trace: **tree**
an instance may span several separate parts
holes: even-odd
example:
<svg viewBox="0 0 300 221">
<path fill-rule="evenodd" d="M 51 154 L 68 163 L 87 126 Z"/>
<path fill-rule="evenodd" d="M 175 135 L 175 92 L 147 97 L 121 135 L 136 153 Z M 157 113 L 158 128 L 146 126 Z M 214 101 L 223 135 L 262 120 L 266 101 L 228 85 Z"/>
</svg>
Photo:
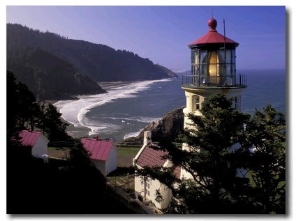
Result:
<svg viewBox="0 0 300 221">
<path fill-rule="evenodd" d="M 285 118 L 284 114 L 275 110 L 272 106 L 268 105 L 262 111 L 256 110 L 249 122 L 247 124 L 244 139 L 242 143 L 241 153 L 244 157 L 244 167 L 247 168 L 249 178 L 250 178 L 253 189 L 251 199 L 255 199 L 251 202 L 261 209 L 261 213 L 285 213 L 285 185 L 286 181 L 285 172 L 286 166 L 285 155 L 286 151 L 285 128 Z M 249 147 L 251 147 L 250 152 Z"/>
<path fill-rule="evenodd" d="M 189 117 L 193 123 L 195 129 L 186 129 L 178 142 L 189 144 L 190 151 L 183 150 L 176 146 L 166 139 L 160 141 L 160 145 L 163 149 L 167 150 L 169 154 L 165 157 L 172 161 L 174 165 L 178 165 L 187 171 L 192 175 L 193 179 L 178 182 L 171 176 L 166 176 L 171 172 L 166 170 L 163 175 L 161 170 L 158 174 L 159 167 L 153 172 L 148 172 L 149 176 L 156 178 L 168 186 L 172 191 L 175 200 L 167 212 L 178 213 L 228 213 L 241 212 L 233 210 L 236 203 L 236 189 L 240 184 L 239 179 L 236 175 L 239 165 L 236 161 L 235 154 L 230 148 L 239 142 L 239 137 L 243 132 L 243 125 L 251 116 L 241 113 L 233 108 L 232 100 L 227 98 L 223 95 L 215 95 L 206 99 L 203 103 L 201 111 L 202 116 L 197 116 L 190 113 Z"/>
<path fill-rule="evenodd" d="M 7 120 L 8 140 L 12 137 L 17 135 L 21 130 L 26 128 L 32 130 L 38 128 L 43 130 L 47 135 L 49 140 L 53 141 L 60 140 L 70 140 L 71 138 L 66 132 L 66 127 L 69 125 L 61 119 L 61 113 L 58 112 L 55 106 L 50 103 L 47 104 L 43 103 L 40 104 L 36 102 L 36 98 L 33 94 L 23 82 L 17 82 L 16 78 L 12 72 L 7 71 Z"/>
<path fill-rule="evenodd" d="M 66 132 L 66 127 L 69 125 L 61 119 L 61 113 L 59 113 L 54 105 L 50 103 L 47 104 L 43 104 L 41 105 L 42 113 L 38 126 L 47 134 L 49 140 L 54 141 L 63 141 L 70 140 L 71 138 Z"/>
<path fill-rule="evenodd" d="M 26 126 L 29 129 L 33 131 L 37 123 L 37 119 L 41 114 L 40 106 L 39 105 L 36 101 L 36 99 L 34 95 L 33 94 L 24 83 L 19 82 L 18 85 L 18 98 L 20 114 L 20 118 L 21 124 Z"/>
<path fill-rule="evenodd" d="M 7 72 L 7 141 L 8 141 L 14 136 L 21 126 L 18 122 L 19 109 L 17 99 L 18 101 L 18 87 L 16 81 L 16 79 L 12 72 L 8 71 Z"/>
<path fill-rule="evenodd" d="M 39 106 L 33 94 L 23 82 L 17 82 L 16 78 L 12 72 L 7 71 L 7 127 L 9 140 L 13 136 L 15 136 L 18 132 L 26 127 L 30 127 L 31 130 L 33 130 L 35 125 L 37 122 L 37 118 L 41 113 Z"/>
</svg>

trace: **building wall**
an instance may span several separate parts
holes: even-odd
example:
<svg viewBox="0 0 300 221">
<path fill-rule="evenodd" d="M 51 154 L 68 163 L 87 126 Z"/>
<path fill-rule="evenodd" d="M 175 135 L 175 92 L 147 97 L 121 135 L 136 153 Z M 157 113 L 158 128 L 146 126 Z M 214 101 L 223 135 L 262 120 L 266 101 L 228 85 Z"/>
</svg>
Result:
<svg viewBox="0 0 300 221">
<path fill-rule="evenodd" d="M 155 179 L 155 180 L 149 178 L 145 178 L 141 176 L 136 176 L 135 179 L 135 188 L 136 194 L 142 196 L 144 201 L 145 199 L 152 202 L 157 208 L 162 209 L 166 209 L 169 204 L 171 200 L 172 196 L 171 190 L 166 186 Z M 157 190 L 159 190 L 161 195 L 162 195 L 162 199 L 161 201 L 157 201 L 156 199 L 157 195 Z"/>
<path fill-rule="evenodd" d="M 106 162 L 106 175 L 107 175 L 111 172 L 117 169 L 117 149 L 114 145 L 113 147 L 110 152 L 110 153 Z"/>
<path fill-rule="evenodd" d="M 116 148 L 112 148 L 110 153 L 106 161 L 96 160 L 92 160 L 92 161 L 97 169 L 105 176 L 106 176 L 111 172 L 117 169 L 117 152 Z"/>
<path fill-rule="evenodd" d="M 105 176 L 107 175 L 106 172 L 106 168 L 105 161 L 96 160 L 92 160 L 92 161 L 97 169 Z"/>
<path fill-rule="evenodd" d="M 32 155 L 39 158 L 44 158 L 41 156 L 48 153 L 47 148 L 48 150 L 48 140 L 42 135 L 40 135 L 36 143 L 32 149 Z"/>
</svg>

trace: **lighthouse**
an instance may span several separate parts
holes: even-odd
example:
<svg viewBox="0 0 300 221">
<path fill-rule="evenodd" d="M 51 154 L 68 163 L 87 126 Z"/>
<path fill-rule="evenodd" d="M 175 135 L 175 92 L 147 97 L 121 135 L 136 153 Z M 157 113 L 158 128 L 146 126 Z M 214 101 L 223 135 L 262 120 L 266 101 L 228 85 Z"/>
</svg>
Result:
<svg viewBox="0 0 300 221">
<path fill-rule="evenodd" d="M 207 98 L 215 94 L 222 94 L 229 98 L 233 98 L 233 105 L 237 110 L 241 110 L 241 95 L 246 87 L 246 76 L 242 75 L 236 73 L 236 48 L 240 44 L 225 36 L 225 21 L 224 24 L 224 31 L 223 35 L 217 32 L 217 19 L 211 18 L 208 22 L 208 32 L 188 45 L 191 51 L 191 75 L 182 76 L 182 83 L 181 88 L 185 91 L 186 101 L 186 106 L 183 110 L 184 116 L 184 128 L 192 129 L 193 125 L 187 115 L 192 114 L 202 116 L 200 111 L 202 102 Z M 191 178 L 189 173 L 182 169 L 181 172 L 181 178 Z M 184 143 L 182 145 L 183 150 L 189 151 L 190 147 Z"/>
</svg>

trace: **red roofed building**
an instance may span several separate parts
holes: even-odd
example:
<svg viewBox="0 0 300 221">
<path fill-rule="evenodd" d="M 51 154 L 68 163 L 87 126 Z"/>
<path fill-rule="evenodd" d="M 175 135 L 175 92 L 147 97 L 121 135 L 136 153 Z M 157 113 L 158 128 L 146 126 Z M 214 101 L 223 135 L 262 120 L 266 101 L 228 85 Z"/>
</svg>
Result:
<svg viewBox="0 0 300 221">
<path fill-rule="evenodd" d="M 31 147 L 31 155 L 35 157 L 42 158 L 47 155 L 48 146 L 49 140 L 40 132 L 34 131 L 22 130 L 19 135 L 21 143 L 24 147 L 25 146 Z"/>
<path fill-rule="evenodd" d="M 165 209 L 169 204 L 172 198 L 172 193 L 170 189 L 165 185 L 159 182 L 158 180 L 139 176 L 135 176 L 135 189 L 136 195 L 139 199 L 139 195 L 143 199 L 147 201 L 151 201 L 157 208 L 161 209 Z M 169 153 L 168 152 L 161 150 L 151 142 L 151 132 L 147 130 L 144 134 L 144 142 L 143 146 L 137 154 L 133 160 L 133 164 L 139 168 L 144 168 L 145 166 L 152 167 L 173 167 L 173 164 L 169 160 L 161 158 L 165 155 Z M 177 178 L 180 179 L 180 174 L 181 170 L 179 166 L 174 168 L 174 173 Z M 156 198 L 157 189 L 159 191 L 162 197 L 162 200 L 157 201 Z M 155 149 L 153 147 L 152 149 L 153 145 Z"/>
<path fill-rule="evenodd" d="M 91 154 L 90 157 L 92 161 L 98 170 L 105 176 L 106 176 L 111 172 L 117 169 L 117 149 L 113 141 L 109 140 L 101 140 L 90 138 L 83 138 L 82 137 L 81 142 L 82 143 L 84 148 Z"/>
</svg>

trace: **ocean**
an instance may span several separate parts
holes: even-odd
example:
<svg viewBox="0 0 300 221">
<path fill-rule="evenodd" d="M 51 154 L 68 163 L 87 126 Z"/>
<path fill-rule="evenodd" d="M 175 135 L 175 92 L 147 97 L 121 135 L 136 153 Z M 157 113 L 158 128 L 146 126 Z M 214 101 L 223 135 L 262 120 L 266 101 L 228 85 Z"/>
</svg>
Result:
<svg viewBox="0 0 300 221">
<path fill-rule="evenodd" d="M 125 82 L 99 83 L 109 93 L 86 96 L 79 96 L 79 100 L 63 100 L 59 101 L 54 104 L 62 115 L 62 118 L 74 126 L 71 133 L 76 136 L 76 133 L 82 132 L 81 128 L 87 128 L 89 132 L 85 136 L 97 135 L 101 138 L 108 138 L 118 142 L 122 141 L 125 138 L 138 135 L 141 130 L 148 124 L 161 118 L 167 113 L 174 109 L 185 105 L 185 97 L 184 92 L 181 88 L 181 76 L 179 78 L 137 82 Z M 244 70 L 237 73 L 247 75 L 247 86 L 242 96 L 242 112 L 253 114 L 256 108 L 260 110 L 268 104 L 271 104 L 276 110 L 286 113 L 286 75 L 285 70 Z"/>
</svg>

